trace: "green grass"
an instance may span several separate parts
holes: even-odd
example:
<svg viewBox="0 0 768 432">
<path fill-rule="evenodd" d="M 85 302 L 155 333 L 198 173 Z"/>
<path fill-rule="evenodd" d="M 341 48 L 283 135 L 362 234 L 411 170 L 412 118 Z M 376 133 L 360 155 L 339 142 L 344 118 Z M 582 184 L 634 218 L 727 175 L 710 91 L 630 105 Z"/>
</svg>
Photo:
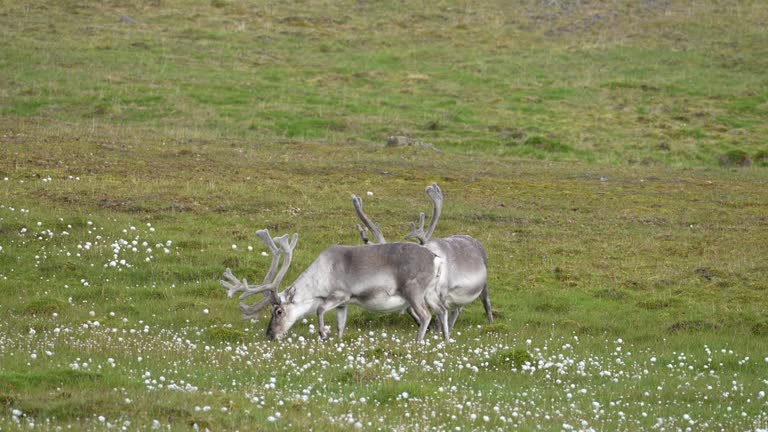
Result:
<svg viewBox="0 0 768 432">
<path fill-rule="evenodd" d="M 222 430 L 357 430 L 477 430 L 542 429 L 651 430 L 661 418 L 667 429 L 751 430 L 768 428 L 765 397 L 768 271 L 765 261 L 767 116 L 765 6 L 760 2 L 488 2 L 476 6 L 449 1 L 406 6 L 389 1 L 320 3 L 175 0 L 128 5 L 117 2 L 0 2 L 0 183 L 0 428 L 32 427 L 88 430 L 119 427 Z M 423 189 L 438 181 L 447 197 L 436 235 L 467 233 L 481 241 L 489 253 L 489 284 L 496 322 L 488 324 L 480 304 L 466 307 L 447 346 L 431 332 L 424 347 L 412 344 L 416 329 L 407 316 L 370 314 L 351 307 L 346 339 L 318 342 L 314 316 L 294 327 L 290 340 L 271 344 L 264 335 L 267 316 L 247 322 L 217 282 L 226 266 L 251 281 L 261 280 L 269 263 L 254 232 L 263 227 L 276 234 L 298 232 L 301 237 L 287 280 L 295 279 L 329 244 L 359 244 L 349 194 L 362 194 L 367 211 L 391 241 L 400 239 L 429 203 Z M 389 135 L 404 135 L 436 145 L 440 153 L 417 147 L 385 148 Z"/>
<path fill-rule="evenodd" d="M 767 12 L 757 1 L 725 6 L 707 2 L 634 5 L 630 2 L 580 6 L 491 3 L 469 7 L 448 2 L 419 6 L 407 13 L 386 2 L 361 6 L 342 3 L 308 6 L 178 1 L 139 8 L 105 4 L 37 3 L 4 7 L 4 36 L 8 39 L 0 69 L 4 92 L 0 107 L 3 116 L 56 118 L 69 122 L 95 122 L 122 127 L 149 126 L 162 129 L 203 129 L 223 138 L 255 140 L 296 139 L 383 142 L 389 134 L 406 133 L 455 153 L 486 153 L 544 159 L 594 161 L 623 164 L 656 163 L 677 166 L 718 166 L 717 156 L 733 144 L 753 156 L 764 146 L 766 107 L 764 64 L 766 39 L 759 27 Z M 519 131 L 526 138 L 542 136 L 560 144 L 554 153 L 509 142 L 507 130 Z M 120 16 L 131 16 L 135 24 L 121 23 Z M 668 143 L 670 151 L 658 152 L 660 142 Z"/>
</svg>

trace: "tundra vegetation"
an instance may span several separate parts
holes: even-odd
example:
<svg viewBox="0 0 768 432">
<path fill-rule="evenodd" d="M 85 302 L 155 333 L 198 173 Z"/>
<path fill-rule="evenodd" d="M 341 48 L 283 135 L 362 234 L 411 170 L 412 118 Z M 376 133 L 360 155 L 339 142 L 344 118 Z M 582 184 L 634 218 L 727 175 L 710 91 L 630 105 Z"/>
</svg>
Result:
<svg viewBox="0 0 768 432">
<path fill-rule="evenodd" d="M 0 429 L 190 430 L 768 430 L 768 266 L 767 262 L 768 8 L 763 1 L 618 0 L 614 1 L 524 0 L 478 2 L 151 0 L 131 2 L 83 0 L 0 2 Z M 328 245 L 360 243 L 349 194 L 364 195 L 368 213 L 393 242 L 427 203 L 423 188 L 436 181 L 446 198 L 435 237 L 469 234 L 484 245 L 495 322 L 489 324 L 479 301 L 464 307 L 447 344 L 432 330 L 419 346 L 412 341 L 416 325 L 405 315 L 376 315 L 351 306 L 344 339 L 320 340 L 313 319 L 297 323 L 283 340 L 265 338 L 266 314 L 247 321 L 218 282 L 224 267 L 255 282 L 266 274 L 271 258 L 254 234 L 260 228 L 302 235 L 285 280 L 294 280 Z M 386 147 L 389 135 L 435 146 Z"/>
</svg>

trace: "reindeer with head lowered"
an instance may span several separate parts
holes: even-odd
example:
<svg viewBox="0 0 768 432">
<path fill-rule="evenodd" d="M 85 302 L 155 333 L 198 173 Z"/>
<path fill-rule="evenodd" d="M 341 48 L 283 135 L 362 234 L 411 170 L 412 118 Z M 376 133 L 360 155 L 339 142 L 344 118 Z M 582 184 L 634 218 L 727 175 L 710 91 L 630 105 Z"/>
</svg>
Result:
<svg viewBox="0 0 768 432">
<path fill-rule="evenodd" d="M 308 268 L 284 291 L 278 292 L 279 287 L 289 268 L 299 235 L 271 237 L 267 230 L 259 230 L 256 234 L 268 246 L 273 260 L 262 284 L 250 286 L 246 279 L 240 280 L 227 268 L 220 283 L 228 290 L 228 298 L 242 291 L 240 308 L 245 319 L 253 318 L 267 306 L 271 306 L 271 316 L 266 335 L 271 339 L 279 339 L 285 336 L 296 321 L 311 313 L 317 313 L 320 337 L 326 338 L 330 336 L 324 325 L 324 313 L 336 308 L 338 338 L 342 338 L 346 324 L 347 305 L 355 304 L 373 312 L 393 312 L 407 310 L 419 325 L 416 341 L 422 341 L 431 321 L 430 309 L 436 316 L 444 337 L 449 341 L 449 335 L 462 308 L 479 297 L 482 301 L 489 321 L 494 321 L 487 289 L 486 254 L 481 244 L 469 235 L 455 235 L 444 238 L 431 238 L 441 213 L 443 194 L 438 185 L 434 184 L 425 189 L 434 205 L 429 228 L 424 232 L 424 213 L 420 214 L 419 228 L 412 224 L 412 232 L 405 237 L 418 239 L 420 245 L 413 243 L 387 243 L 381 231 L 362 210 L 362 200 L 353 194 L 353 205 L 360 219 L 373 235 L 375 242 L 371 243 L 363 226 L 356 226 L 365 245 L 355 246 L 332 246 L 322 252 Z M 245 298 L 263 292 L 264 298 L 251 306 L 241 301 Z M 277 271 L 281 256 L 284 260 Z"/>
<path fill-rule="evenodd" d="M 295 322 L 308 314 L 318 314 L 319 335 L 326 339 L 329 335 L 324 326 L 324 313 L 331 309 L 336 309 L 338 337 L 342 338 L 346 322 L 348 304 L 355 304 L 373 312 L 392 312 L 410 308 L 420 324 L 416 340 L 422 342 L 431 320 L 430 309 L 443 319 L 447 318 L 447 310 L 441 305 L 438 285 L 443 267 L 442 259 L 430 250 L 413 243 L 391 243 L 355 246 L 332 246 L 322 252 L 306 270 L 283 292 L 277 291 L 290 265 L 294 249 L 299 238 L 296 233 L 290 242 L 287 235 L 272 238 L 267 230 L 258 230 L 257 235 L 268 247 L 272 255 L 272 263 L 262 285 L 249 285 L 246 279 L 240 280 L 227 268 L 220 283 L 228 290 L 228 298 L 241 291 L 240 300 L 258 293 L 264 293 L 265 298 L 253 305 L 241 303 L 241 310 L 245 318 L 255 317 L 260 310 L 267 306 L 271 306 L 271 317 L 266 334 L 271 339 L 279 339 L 285 336 Z M 284 256 L 280 271 L 276 273 L 280 256 Z"/>
</svg>

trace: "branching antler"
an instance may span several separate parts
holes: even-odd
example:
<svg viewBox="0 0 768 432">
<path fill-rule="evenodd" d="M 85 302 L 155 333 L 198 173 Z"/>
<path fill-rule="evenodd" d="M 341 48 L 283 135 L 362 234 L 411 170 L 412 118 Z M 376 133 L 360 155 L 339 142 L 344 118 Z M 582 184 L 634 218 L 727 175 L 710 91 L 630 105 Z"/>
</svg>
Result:
<svg viewBox="0 0 768 432">
<path fill-rule="evenodd" d="M 273 258 L 268 272 L 264 279 L 262 283 L 265 284 L 269 283 L 273 278 L 277 269 L 279 258 L 281 252 L 276 246 L 272 238 L 269 233 L 267 229 L 257 230 L 256 234 L 268 247 Z"/>
<path fill-rule="evenodd" d="M 363 204 L 362 199 L 358 196 L 353 194 L 352 197 L 353 206 L 358 216 L 367 228 L 373 235 L 375 243 L 380 244 L 387 243 L 378 225 L 374 224 L 363 211 Z M 365 233 L 365 229 L 358 224 L 357 229 L 364 244 L 368 244 L 370 241 Z"/>
<path fill-rule="evenodd" d="M 242 300 L 257 293 L 264 293 L 265 298 L 253 305 L 249 305 L 241 302 L 240 308 L 246 318 L 252 317 L 267 305 L 278 301 L 277 290 L 290 265 L 293 251 L 298 241 L 298 234 L 294 234 L 292 241 L 288 242 L 288 234 L 273 239 L 267 230 L 259 230 L 256 234 L 268 247 L 272 256 L 272 261 L 268 272 L 261 285 L 249 285 L 246 279 L 238 280 L 228 267 L 225 271 L 224 276 L 228 281 L 220 279 L 220 284 L 227 289 L 227 293 L 230 298 L 237 292 L 243 292 L 238 299 Z M 281 255 L 285 255 L 282 266 L 276 277 L 275 275 Z"/>
<path fill-rule="evenodd" d="M 248 286 L 240 298 L 240 301 L 254 294 L 261 292 L 265 292 L 265 298 L 253 305 L 249 305 L 241 301 L 240 308 L 244 318 L 247 319 L 255 317 L 257 313 L 267 305 L 271 303 L 279 303 L 278 289 L 280 284 L 285 276 L 292 260 L 292 254 L 298 240 L 298 234 L 294 234 L 292 240 L 288 242 L 288 234 L 282 236 L 268 239 L 272 244 L 270 250 L 276 243 L 279 248 L 279 253 L 284 256 L 282 265 L 279 272 L 272 281 L 258 286 Z"/>
<path fill-rule="evenodd" d="M 425 215 L 422 211 L 419 218 L 419 225 L 417 229 L 415 224 L 411 223 L 411 232 L 404 238 L 409 239 L 417 239 L 422 246 L 427 243 L 433 234 L 441 213 L 442 205 L 444 196 L 442 191 L 436 183 L 434 183 L 427 187 L 425 191 L 432 200 L 433 202 L 433 211 L 429 226 L 426 232 L 424 230 Z"/>
<path fill-rule="evenodd" d="M 410 225 L 412 231 L 407 235 L 406 235 L 405 239 L 414 239 L 412 238 L 418 239 L 420 244 L 424 245 L 428 240 L 424 231 L 425 215 L 423 212 L 420 212 L 419 219 L 419 224 L 418 229 L 412 221 Z"/>
<path fill-rule="evenodd" d="M 274 276 L 281 253 L 273 241 L 267 230 L 259 230 L 256 234 L 267 246 L 269 248 L 272 255 L 272 261 L 268 272 L 264 279 L 263 284 L 268 284 Z M 230 281 L 220 280 L 220 284 L 228 290 L 227 293 L 228 298 L 233 297 L 235 293 L 257 287 L 248 285 L 246 278 L 241 281 L 235 277 L 230 268 L 225 268 L 224 277 Z"/>
<path fill-rule="evenodd" d="M 264 280 L 264 283 L 260 285 L 248 285 L 244 283 L 243 295 L 242 293 L 238 299 L 242 300 L 255 294 L 262 292 L 273 292 L 276 298 L 277 288 L 277 284 L 279 284 L 279 277 L 285 267 L 285 257 L 279 274 L 272 280 L 279 258 L 283 253 L 282 246 L 280 249 L 275 245 L 287 241 L 288 235 L 272 238 L 266 230 L 261 230 L 256 233 L 267 245 L 273 256 L 273 260 L 268 273 Z"/>
<path fill-rule="evenodd" d="M 292 255 L 298 241 L 298 234 L 295 233 L 289 243 L 287 234 L 276 238 L 270 238 L 270 241 L 279 248 L 279 253 L 284 256 L 282 265 L 278 273 L 273 280 L 260 286 L 248 287 L 245 292 L 240 297 L 241 300 L 249 296 L 259 292 L 267 292 L 265 298 L 253 305 L 249 305 L 241 301 L 240 306 L 243 318 L 248 319 L 256 317 L 257 313 L 267 305 L 271 303 L 279 303 L 278 289 L 280 284 L 285 276 L 292 260 Z"/>
<path fill-rule="evenodd" d="M 240 291 L 244 290 L 241 281 L 236 278 L 232 273 L 230 268 L 226 268 L 223 274 L 224 277 L 230 281 L 222 280 L 219 281 L 222 286 L 227 289 L 227 297 L 232 298 L 234 294 Z"/>
</svg>

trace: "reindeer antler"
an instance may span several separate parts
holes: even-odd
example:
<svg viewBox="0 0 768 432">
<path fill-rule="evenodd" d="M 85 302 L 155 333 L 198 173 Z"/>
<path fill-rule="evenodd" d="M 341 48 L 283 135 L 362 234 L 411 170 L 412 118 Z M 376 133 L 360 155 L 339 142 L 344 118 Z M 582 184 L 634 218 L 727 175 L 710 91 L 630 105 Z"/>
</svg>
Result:
<svg viewBox="0 0 768 432">
<path fill-rule="evenodd" d="M 374 237 L 375 243 L 380 244 L 387 243 L 378 225 L 374 224 L 363 211 L 363 204 L 362 200 L 359 196 L 352 194 L 352 200 L 353 206 L 358 216 Z M 357 229 L 365 245 L 368 244 L 370 241 L 365 234 L 365 229 L 358 224 Z"/>
<path fill-rule="evenodd" d="M 255 317 L 257 313 L 267 305 L 271 303 L 279 303 L 278 289 L 280 284 L 285 276 L 292 260 L 292 255 L 298 241 L 298 234 L 295 232 L 292 238 L 289 242 L 287 234 L 276 238 L 269 238 L 273 246 L 276 244 L 279 248 L 279 253 L 284 256 L 282 265 L 280 270 L 272 281 L 258 286 L 248 287 L 240 297 L 240 301 L 251 295 L 261 292 L 266 292 L 265 298 L 253 305 L 249 305 L 241 301 L 240 308 L 243 314 L 243 318 L 248 319 Z"/>
<path fill-rule="evenodd" d="M 265 277 L 262 285 L 256 286 L 248 285 L 246 278 L 241 281 L 236 278 L 229 268 L 225 269 L 224 276 L 230 281 L 220 280 L 220 284 L 228 290 L 228 297 L 231 298 L 236 293 L 242 291 L 251 291 L 259 287 L 264 286 L 269 283 L 274 276 L 275 271 L 276 271 L 281 252 L 274 243 L 267 230 L 260 230 L 255 233 L 268 247 L 272 255 L 272 260 L 269 271 Z"/>
<path fill-rule="evenodd" d="M 409 239 L 416 238 L 423 246 L 430 239 L 435 229 L 441 213 L 442 205 L 444 196 L 440 187 L 435 182 L 424 190 L 433 202 L 433 211 L 429 226 L 426 232 L 424 230 L 425 215 L 422 211 L 419 218 L 419 226 L 417 229 L 415 224 L 411 222 L 411 232 L 404 238 Z"/>
<path fill-rule="evenodd" d="M 267 229 L 257 230 L 256 234 L 268 247 L 273 258 L 268 272 L 263 281 L 263 285 L 269 283 L 273 278 L 278 265 L 279 257 L 281 255 L 281 251 L 277 248 L 272 238 L 269 233 Z"/>
<path fill-rule="evenodd" d="M 272 238 L 267 229 L 256 231 L 257 236 L 266 244 L 272 256 L 270 267 L 261 285 L 249 285 L 246 279 L 238 280 L 228 267 L 224 273 L 224 277 L 230 281 L 220 280 L 220 284 L 228 290 L 227 294 L 230 299 L 235 293 L 243 291 L 239 298 L 241 300 L 258 293 L 264 293 L 265 298 L 253 305 L 249 305 L 241 302 L 240 308 L 246 318 L 250 318 L 267 305 L 278 301 L 278 288 L 288 269 L 292 258 L 292 253 L 298 241 L 298 234 L 294 234 L 292 241 L 288 242 L 288 235 Z M 275 276 L 280 258 L 280 255 L 286 255 L 279 273 Z"/>
<path fill-rule="evenodd" d="M 236 278 L 232 273 L 230 268 L 226 268 L 224 274 L 222 275 L 230 281 L 222 280 L 219 281 L 222 286 L 227 289 L 227 297 L 232 298 L 235 293 L 244 290 L 241 281 Z"/>
<path fill-rule="evenodd" d="M 419 219 L 419 225 L 418 229 L 412 221 L 410 225 L 411 229 L 411 233 L 407 234 L 405 238 L 406 240 L 414 238 L 419 240 L 420 245 L 424 245 L 428 240 L 424 231 L 425 215 L 423 212 L 420 212 Z"/>
<path fill-rule="evenodd" d="M 435 183 L 434 183 L 426 188 L 426 193 L 429 195 L 433 202 L 433 211 L 432 215 L 428 229 L 426 233 L 426 239 L 429 240 L 433 234 L 440 216 L 444 197 L 443 193 L 440 187 Z"/>
<path fill-rule="evenodd" d="M 261 230 L 256 233 L 267 245 L 273 256 L 273 260 L 268 273 L 264 280 L 264 283 L 260 285 L 248 285 L 244 282 L 244 293 L 240 295 L 239 299 L 242 300 L 255 294 L 262 292 L 272 292 L 276 295 L 277 288 L 275 282 L 278 279 L 271 280 L 274 276 L 274 271 L 277 266 L 277 262 L 282 254 L 282 248 L 278 249 L 275 243 L 281 243 L 288 239 L 288 234 L 274 238 L 270 237 L 267 230 Z M 285 258 L 282 266 L 285 267 Z M 278 277 L 281 275 L 278 272 Z M 283 269 L 281 267 L 281 274 Z"/>
</svg>

